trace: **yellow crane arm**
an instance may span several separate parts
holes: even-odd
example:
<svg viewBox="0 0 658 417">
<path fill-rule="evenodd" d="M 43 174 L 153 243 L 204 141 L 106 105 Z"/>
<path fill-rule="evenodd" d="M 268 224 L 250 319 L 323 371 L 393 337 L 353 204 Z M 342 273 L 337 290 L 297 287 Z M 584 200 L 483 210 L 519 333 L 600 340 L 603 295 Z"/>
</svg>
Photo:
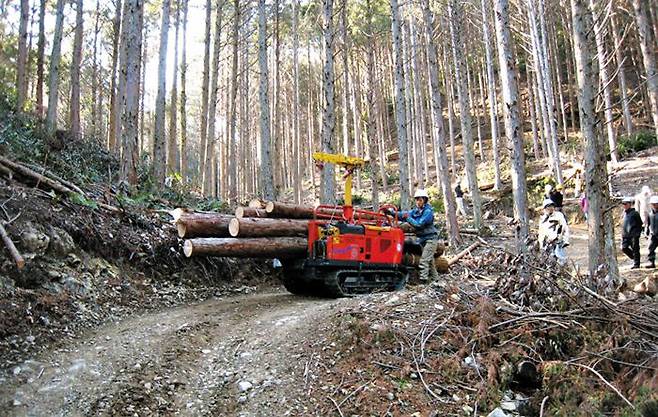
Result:
<svg viewBox="0 0 658 417">
<path fill-rule="evenodd" d="M 352 173 L 354 169 L 364 167 L 366 163 L 364 159 L 356 157 L 352 157 L 340 154 L 333 154 L 317 152 L 313 154 L 313 159 L 318 162 L 325 163 L 330 163 L 342 166 L 346 168 L 347 172 L 345 176 L 346 181 L 345 186 L 344 205 L 350 207 L 352 206 L 352 194 L 351 190 L 352 186 Z"/>
</svg>

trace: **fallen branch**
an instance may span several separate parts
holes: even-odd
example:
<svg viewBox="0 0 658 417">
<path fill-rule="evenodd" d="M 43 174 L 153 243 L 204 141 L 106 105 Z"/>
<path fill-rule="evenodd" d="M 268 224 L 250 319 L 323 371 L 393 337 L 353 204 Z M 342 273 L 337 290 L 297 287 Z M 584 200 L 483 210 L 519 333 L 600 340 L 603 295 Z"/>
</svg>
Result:
<svg viewBox="0 0 658 417">
<path fill-rule="evenodd" d="M 20 270 L 25 266 L 25 261 L 15 246 L 13 242 L 9 237 L 4 227 L 3 222 L 0 222 L 0 235 L 2 239 L 10 254 L 14 260 L 18 269 Z"/>
<path fill-rule="evenodd" d="M 342 417 L 344 417 L 344 415 L 341 410 L 340 407 L 332 397 L 327 397 L 333 404 L 338 412 L 338 414 Z"/>
<path fill-rule="evenodd" d="M 48 170 L 44 167 L 32 164 L 23 163 L 19 164 L 32 169 L 36 171 L 40 171 L 40 174 L 59 182 L 67 187 L 71 188 L 74 191 L 82 195 L 86 195 L 86 193 L 75 184 L 71 182 L 60 177 L 51 171 Z"/>
<path fill-rule="evenodd" d="M 597 371 L 593 368 L 589 366 L 581 364 L 575 363 L 570 363 L 566 362 L 567 364 L 581 367 L 587 369 L 596 375 L 603 382 L 609 387 L 621 398 L 633 409 L 635 410 L 636 408 L 613 384 L 608 381 Z"/>
<path fill-rule="evenodd" d="M 55 191 L 68 195 L 76 192 L 61 183 L 38 173 L 31 169 L 8 159 L 0 155 L 0 163 L 21 175 L 31 178 L 39 183 L 42 183 Z"/>
</svg>

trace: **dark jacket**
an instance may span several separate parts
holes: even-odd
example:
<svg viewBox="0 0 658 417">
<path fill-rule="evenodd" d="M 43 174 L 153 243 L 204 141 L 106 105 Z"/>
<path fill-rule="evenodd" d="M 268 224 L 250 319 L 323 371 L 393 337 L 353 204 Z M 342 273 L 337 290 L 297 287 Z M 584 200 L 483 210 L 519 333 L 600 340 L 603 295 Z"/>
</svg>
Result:
<svg viewBox="0 0 658 417">
<path fill-rule="evenodd" d="M 551 201 L 555 204 L 555 207 L 559 208 L 563 207 L 563 194 L 556 190 L 554 190 L 550 192 L 549 197 Z"/>
<path fill-rule="evenodd" d="M 643 223 L 639 213 L 632 207 L 628 208 L 630 209 L 625 210 L 625 214 L 623 222 L 622 238 L 632 238 L 641 236 Z"/>
<path fill-rule="evenodd" d="M 658 239 L 658 211 L 656 211 L 652 209 L 649 216 L 650 233 L 651 233 L 653 239 Z"/>
<path fill-rule="evenodd" d="M 434 225 L 434 214 L 433 209 L 430 204 L 425 204 L 422 209 L 415 208 L 411 210 L 398 213 L 398 218 L 407 222 L 414 227 L 416 236 L 418 237 L 421 244 L 423 244 L 429 240 L 438 238 L 438 232 Z"/>
<path fill-rule="evenodd" d="M 455 194 L 457 198 L 463 198 L 464 193 L 463 192 L 460 185 L 458 184 L 455 188 Z"/>
</svg>

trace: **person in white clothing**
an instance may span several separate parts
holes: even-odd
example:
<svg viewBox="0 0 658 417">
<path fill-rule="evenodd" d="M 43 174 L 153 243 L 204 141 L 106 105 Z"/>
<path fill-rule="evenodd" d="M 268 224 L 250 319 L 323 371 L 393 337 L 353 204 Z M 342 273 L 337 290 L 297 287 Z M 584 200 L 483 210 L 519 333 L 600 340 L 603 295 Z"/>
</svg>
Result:
<svg viewBox="0 0 658 417">
<path fill-rule="evenodd" d="M 649 217 L 651 213 L 650 199 L 652 195 L 652 191 L 649 186 L 644 185 L 639 193 L 634 196 L 635 201 L 634 208 L 639 213 L 642 220 L 644 227 L 643 232 L 647 238 L 650 234 L 649 223 Z"/>
<path fill-rule="evenodd" d="M 557 259 L 560 265 L 564 265 L 567 260 L 565 248 L 569 245 L 570 233 L 568 224 L 563 213 L 555 210 L 555 203 L 549 199 L 545 199 L 543 203 L 544 213 L 540 219 L 538 232 L 539 238 L 540 248 L 553 253 Z"/>
<path fill-rule="evenodd" d="M 464 201 L 464 193 L 462 190 L 461 185 L 461 181 L 458 177 L 455 188 L 455 194 L 457 206 L 457 214 L 461 214 L 463 217 L 467 217 L 467 214 Z"/>
</svg>

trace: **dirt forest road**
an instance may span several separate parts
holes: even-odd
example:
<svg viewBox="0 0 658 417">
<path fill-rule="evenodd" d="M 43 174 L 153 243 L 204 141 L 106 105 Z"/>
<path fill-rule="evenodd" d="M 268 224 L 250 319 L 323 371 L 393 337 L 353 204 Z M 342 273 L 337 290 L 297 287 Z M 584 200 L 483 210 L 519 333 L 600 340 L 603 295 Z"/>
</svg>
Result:
<svg viewBox="0 0 658 417">
<path fill-rule="evenodd" d="M 303 386 L 305 364 L 302 354 L 307 340 L 313 340 L 314 323 L 331 315 L 333 311 L 348 300 L 322 300 L 297 297 L 281 292 L 211 300 L 198 304 L 136 317 L 96 329 L 80 339 L 76 345 L 54 351 L 36 360 L 30 360 L 15 368 L 7 380 L 0 381 L 0 415 L 23 416 L 145 415 L 224 416 L 304 415 Z"/>
</svg>

